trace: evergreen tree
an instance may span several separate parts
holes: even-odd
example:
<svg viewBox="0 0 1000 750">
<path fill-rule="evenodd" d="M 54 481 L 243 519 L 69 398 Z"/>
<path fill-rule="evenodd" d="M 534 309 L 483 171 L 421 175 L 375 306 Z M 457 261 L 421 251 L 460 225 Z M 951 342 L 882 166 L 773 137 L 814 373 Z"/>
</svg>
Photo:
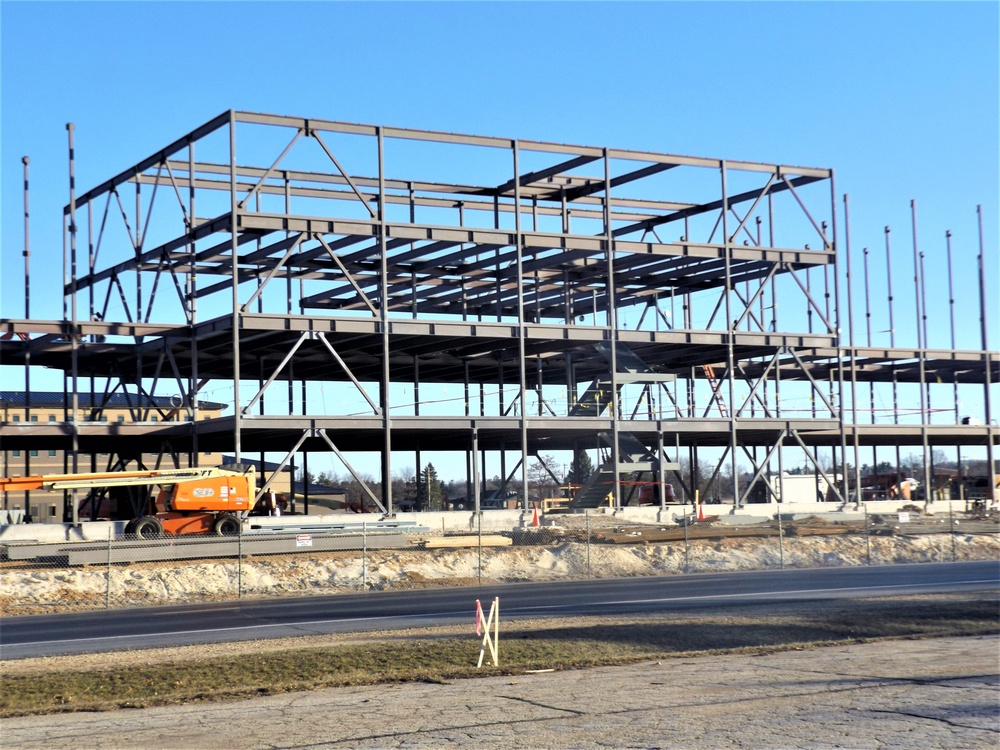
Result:
<svg viewBox="0 0 1000 750">
<path fill-rule="evenodd" d="M 432 464 L 428 463 L 422 473 L 422 482 L 421 491 L 422 501 L 421 505 L 428 510 L 444 510 L 444 496 L 440 481 L 436 470 Z"/>
<path fill-rule="evenodd" d="M 566 484 L 574 484 L 581 485 L 587 482 L 594 473 L 594 467 L 591 459 L 587 451 L 580 451 L 576 455 L 573 465 L 567 474 L 565 480 Z"/>
</svg>

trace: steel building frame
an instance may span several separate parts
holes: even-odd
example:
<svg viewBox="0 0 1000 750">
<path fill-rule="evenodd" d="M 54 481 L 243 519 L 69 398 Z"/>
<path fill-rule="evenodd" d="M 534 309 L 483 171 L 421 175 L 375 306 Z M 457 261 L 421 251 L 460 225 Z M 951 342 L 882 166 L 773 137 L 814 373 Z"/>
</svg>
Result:
<svg viewBox="0 0 1000 750">
<path fill-rule="evenodd" d="M 75 408 L 82 381 L 102 382 L 106 392 L 176 390 L 191 422 L 131 425 L 130 449 L 219 450 L 282 452 L 279 471 L 301 454 L 332 451 L 356 477 L 349 452 L 380 452 L 383 494 L 368 492 L 384 513 L 392 514 L 392 452 L 431 450 L 463 451 L 477 509 L 486 451 L 499 451 L 505 481 L 520 471 L 526 503 L 528 459 L 544 451 L 601 448 L 607 453 L 603 491 L 619 507 L 629 501 L 625 474 L 652 472 L 657 483 L 676 482 L 690 498 L 698 477 L 681 475 L 674 459 L 685 449 L 694 468 L 699 446 L 722 450 L 714 475 L 731 463 L 734 501 L 742 505 L 755 482 L 777 495 L 783 445 L 799 447 L 822 475 L 817 450 L 831 448 L 834 486 L 846 503 L 852 478 L 837 479 L 837 466 L 858 465 L 862 446 L 978 446 L 986 446 L 990 466 L 999 434 L 991 421 L 991 384 L 1000 381 L 1000 353 L 988 351 L 984 314 L 980 352 L 954 349 L 939 350 L 926 347 L 926 307 L 916 348 L 876 347 L 855 345 L 852 314 L 848 341 L 842 338 L 836 192 L 832 170 L 652 153 L 227 111 L 84 194 L 75 193 L 73 128 L 69 125 L 71 198 L 64 211 L 65 320 L 31 320 L 1 319 L 9 340 L 0 342 L 2 364 L 55 367 L 66 372 L 67 410 Z M 75 461 L 80 453 L 119 451 L 121 439 L 97 424 L 27 430 L 0 424 L 5 446 L 58 445 Z M 921 403 L 919 424 L 901 423 L 897 402 L 892 425 L 862 424 L 858 412 L 865 384 L 916 385 Z M 209 382 L 232 384 L 234 415 L 198 422 L 198 393 Z M 461 387 L 461 407 L 446 415 L 429 415 L 419 392 L 433 383 Z M 958 424 L 958 386 L 983 386 L 987 415 L 983 425 Z M 955 424 L 931 424 L 926 400 L 939 384 L 955 387 Z M 331 413 L 315 388 L 324 383 L 344 384 L 354 395 L 344 413 Z M 414 161 L 425 179 L 401 179 L 390 164 L 410 166 L 409 148 L 431 153 Z M 739 489 L 738 460 L 752 464 L 752 487 Z M 508 449 L 521 452 L 512 472 L 503 462 Z M 809 402 L 803 414 L 787 407 L 790 398 Z M 847 284 L 854 283 L 848 246 Z"/>
</svg>

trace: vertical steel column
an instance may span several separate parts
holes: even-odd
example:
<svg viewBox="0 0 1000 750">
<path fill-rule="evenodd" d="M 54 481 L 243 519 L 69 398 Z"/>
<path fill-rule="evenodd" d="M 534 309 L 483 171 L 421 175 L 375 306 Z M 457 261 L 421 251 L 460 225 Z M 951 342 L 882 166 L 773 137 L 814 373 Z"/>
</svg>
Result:
<svg viewBox="0 0 1000 750">
<path fill-rule="evenodd" d="M 931 500 L 928 494 L 931 489 L 930 453 L 928 442 L 927 423 L 929 418 L 926 389 L 926 352 L 927 344 L 922 322 L 925 313 L 921 291 L 922 283 L 920 255 L 918 244 L 916 202 L 911 199 L 911 220 L 913 247 L 915 293 L 916 301 L 916 321 L 918 344 L 918 361 L 920 384 L 920 424 L 923 453 L 924 485 L 924 502 Z"/>
<path fill-rule="evenodd" d="M 475 472 L 475 468 L 473 465 L 476 461 L 471 447 L 465 450 L 466 489 L 466 493 L 465 497 L 470 500 L 474 498 L 478 499 L 478 493 L 475 493 L 473 483 L 473 476 Z M 478 503 L 473 507 L 478 510 Z"/>
<path fill-rule="evenodd" d="M 234 459 L 239 464 L 242 459 L 241 433 L 242 417 L 240 405 L 240 328 L 241 322 L 239 305 L 238 242 L 238 216 L 236 162 L 236 137 L 235 133 L 236 117 L 234 110 L 229 110 L 229 148 L 230 206 L 230 220 L 232 275 L 231 283 L 232 295 L 232 307 L 231 320 L 232 330 L 234 433 Z"/>
<path fill-rule="evenodd" d="M 891 245 L 890 240 L 891 228 L 887 225 L 884 229 L 885 238 L 885 242 L 887 282 L 887 297 L 889 320 L 890 347 L 895 348 L 895 337 L 893 295 L 891 267 Z"/>
<path fill-rule="evenodd" d="M 413 412 L 414 416 L 419 416 L 421 399 L 420 394 L 420 365 L 419 354 L 413 354 L 413 375 L 414 379 L 413 386 L 413 400 L 414 398 Z"/>
<path fill-rule="evenodd" d="M 87 201 L 87 273 L 93 275 L 97 267 L 97 260 L 94 256 L 94 201 Z M 87 286 L 88 296 L 87 316 L 90 320 L 94 320 L 94 286 L 92 283 Z M 91 383 L 93 383 L 94 376 L 90 375 Z M 91 393 L 94 390 L 92 386 Z"/>
<path fill-rule="evenodd" d="M 855 504 L 861 503 L 860 455 L 857 410 L 857 355 L 854 334 L 852 257 L 850 239 L 849 197 L 845 192 L 843 199 L 844 203 L 844 215 L 845 237 L 848 326 L 848 335 L 850 350 L 851 388 L 851 404 L 854 462 Z M 841 404 L 841 412 L 843 416 L 843 398 Z M 845 499 L 849 496 L 845 493 Z"/>
<path fill-rule="evenodd" d="M 70 296 L 71 328 L 70 332 L 71 350 L 71 415 L 70 423 L 71 445 L 71 473 L 78 473 L 79 430 L 77 422 L 79 406 L 78 379 L 79 338 L 78 334 L 77 283 L 77 229 L 76 217 L 74 123 L 67 123 L 69 154 L 69 181 L 70 201 L 69 205 L 70 255 Z M 64 521 L 71 521 L 74 526 L 79 526 L 77 490 L 69 491 L 70 513 L 64 508 Z"/>
<path fill-rule="evenodd" d="M 287 396 L 287 412 L 290 417 L 294 412 L 294 360 L 290 360 L 288 364 L 288 373 L 286 390 Z M 291 316 L 293 307 L 293 273 L 287 268 L 285 289 L 286 297 L 286 315 Z M 284 212 L 286 216 L 291 215 L 291 193 L 290 180 L 287 170 L 283 173 L 284 183 Z M 294 479 L 297 469 L 294 454 L 290 461 L 290 469 L 292 478 L 293 498 L 293 510 L 294 508 Z M 307 462 L 303 461 L 303 490 L 309 486 L 306 480 Z M 286 238 L 290 236 L 291 232 L 285 231 Z M 300 313 L 302 312 L 300 298 Z"/>
<path fill-rule="evenodd" d="M 613 468 L 613 498 L 615 510 L 621 507 L 620 477 L 618 471 L 621 459 L 619 437 L 620 429 L 619 420 L 621 415 L 618 406 L 617 342 L 618 336 L 618 326 L 616 288 L 614 265 L 614 240 L 610 209 L 611 189 L 610 159 L 608 149 L 604 147 L 603 152 L 604 176 L 604 189 L 603 216 L 607 263 L 607 285 L 606 290 L 607 316 L 606 321 L 608 326 L 611 357 L 611 392 L 609 404 L 612 427 L 611 461 Z"/>
<path fill-rule="evenodd" d="M 870 276 L 869 257 L 869 250 L 865 247 L 863 253 L 866 323 L 866 344 L 870 349 L 872 344 Z M 869 405 L 870 423 L 874 425 L 876 421 L 875 416 L 875 383 L 869 380 Z M 877 446 L 872 446 L 873 473 L 877 476 Z"/>
<path fill-rule="evenodd" d="M 495 271 L 496 275 L 495 282 L 497 300 L 496 305 L 496 311 L 497 323 L 502 321 L 501 255 L 501 249 L 498 245 L 495 249 L 496 262 Z M 494 196 L 494 229 L 500 229 L 499 195 Z M 500 413 L 503 414 L 503 399 L 501 394 L 500 404 L 501 403 Z M 519 191 L 519 185 L 515 184 L 516 195 Z M 515 206 L 515 220 L 517 217 L 517 211 Z M 519 182 L 516 174 L 515 176 L 515 182 Z"/>
<path fill-rule="evenodd" d="M 863 248 L 866 324 L 866 344 L 870 349 L 872 345 L 872 333 L 871 324 L 872 320 L 871 307 L 869 255 L 869 249 Z M 871 424 L 875 424 L 875 388 L 874 381 L 869 381 L 869 408 Z"/>
<path fill-rule="evenodd" d="M 190 340 L 191 352 L 191 374 L 189 382 L 189 389 L 195 424 L 198 424 L 199 394 L 197 385 L 199 381 L 199 370 L 197 336 L 195 332 L 197 321 L 197 294 L 196 244 L 194 239 L 196 199 L 194 168 L 194 141 L 188 144 L 188 176 L 189 184 L 188 243 L 190 259 L 190 272 L 187 277 L 187 289 L 186 312 L 192 333 Z M 195 428 L 192 438 L 193 465 L 197 467 L 200 463 L 199 454 L 199 433 Z M 294 477 L 292 487 L 294 490 Z"/>
<path fill-rule="evenodd" d="M 481 487 L 478 456 L 479 446 L 478 428 L 474 424 L 472 431 L 471 453 L 470 468 L 471 466 L 472 497 L 474 501 L 474 507 L 477 514 L 481 513 Z"/>
<path fill-rule="evenodd" d="M 94 275 L 96 268 L 95 249 L 93 235 L 93 201 L 87 201 L 88 260 L 87 267 L 89 275 Z M 95 320 L 94 297 L 94 283 L 89 283 L 88 288 L 88 320 Z M 90 453 L 90 472 L 97 472 L 97 453 Z M 92 399 L 96 389 L 96 378 L 91 370 L 89 391 Z M 92 516 L 97 510 L 96 504 L 92 504 Z"/>
<path fill-rule="evenodd" d="M 689 448 L 689 461 L 690 485 L 692 494 L 691 501 L 694 502 L 700 488 L 700 483 L 701 479 L 700 472 L 700 467 L 698 463 L 698 446 L 696 440 Z"/>
<path fill-rule="evenodd" d="M 482 450 L 480 454 L 475 459 L 480 467 L 480 472 L 482 488 L 484 491 L 488 475 L 487 468 L 486 451 Z M 505 508 L 506 510 L 506 503 Z"/>
<path fill-rule="evenodd" d="M 665 461 L 664 450 L 664 442 L 662 426 L 657 419 L 657 458 L 656 477 L 659 499 L 659 504 L 661 511 L 665 510 L 666 495 L 665 491 L 666 481 L 664 466 Z"/>
<path fill-rule="evenodd" d="M 521 201 L 518 140 L 511 142 L 513 161 L 514 183 L 514 215 L 515 223 L 517 308 L 520 404 L 519 425 L 520 429 L 522 482 L 524 495 L 524 510 L 527 510 L 529 486 L 528 471 L 527 394 L 526 365 L 526 332 L 523 283 L 523 243 L 521 221 Z M 498 286 L 500 280 L 498 275 Z"/>
<path fill-rule="evenodd" d="M 388 517 L 395 516 L 392 501 L 391 472 L 391 433 L 392 427 L 390 413 L 391 404 L 390 395 L 390 354 L 388 286 L 387 278 L 388 270 L 385 220 L 385 191 L 384 136 L 382 127 L 378 125 L 376 129 L 377 142 L 379 201 L 377 218 L 379 229 L 380 261 L 379 273 L 380 305 L 380 315 L 382 332 L 382 381 L 380 391 L 380 406 L 382 410 L 384 440 L 383 444 L 382 467 L 383 502 Z"/>
<path fill-rule="evenodd" d="M 560 187 L 560 204 L 561 218 L 562 234 L 570 234 L 570 227 L 569 214 L 567 208 L 566 192 L 565 187 Z"/>
<path fill-rule="evenodd" d="M 505 402 L 504 387 L 505 383 L 504 372 L 504 350 L 497 350 L 498 388 L 497 396 L 498 408 L 497 414 L 501 417 L 505 415 Z"/>
<path fill-rule="evenodd" d="M 68 210 L 64 209 L 62 220 L 63 224 L 62 231 L 62 271 L 63 275 L 62 282 L 62 322 L 68 321 L 69 316 L 67 298 L 65 291 L 68 281 L 68 275 L 66 270 L 68 266 L 70 224 Z M 69 377 L 65 369 L 62 374 L 64 385 L 64 394 L 62 402 L 63 410 L 63 416 L 65 423 L 71 421 L 69 398 Z M 63 451 L 63 473 L 71 473 L 70 462 L 71 452 Z M 64 506 L 64 521 L 68 521 Z"/>
<path fill-rule="evenodd" d="M 691 366 L 688 370 L 688 376 L 685 381 L 685 403 L 688 417 L 692 417 L 696 415 L 695 382 L 695 367 Z M 683 328 L 689 331 L 692 327 L 692 312 L 691 308 L 692 302 L 690 292 L 685 292 L 682 297 L 682 308 Z M 687 216 L 684 221 L 687 222 Z"/>
<path fill-rule="evenodd" d="M 409 208 L 409 220 L 410 224 L 416 224 L 415 196 L 412 182 L 408 182 Z M 415 321 L 418 317 L 418 306 L 416 290 L 416 274 L 414 271 L 411 275 L 412 303 L 412 309 L 411 316 Z M 463 225 L 463 204 L 459 203 L 459 224 Z M 465 299 L 463 294 L 463 320 L 466 318 Z M 412 251 L 416 244 L 411 242 L 408 247 Z"/>
<path fill-rule="evenodd" d="M 777 502 L 781 503 L 786 496 L 784 493 L 784 484 L 783 480 L 784 476 L 783 451 L 784 442 L 787 435 L 787 431 L 782 429 L 781 433 L 778 438 L 780 444 L 777 452 L 778 468 L 778 482 L 777 487 L 778 493 Z"/>
<path fill-rule="evenodd" d="M 833 277 L 833 288 L 834 321 L 838 358 L 838 418 L 840 430 L 841 466 L 843 475 L 842 496 L 845 502 L 849 501 L 849 482 L 847 468 L 847 449 L 845 415 L 844 357 L 840 299 L 840 281 L 836 263 L 838 247 L 838 233 L 834 171 L 830 170 L 831 237 L 834 262 Z M 836 464 L 832 480 L 836 481 Z M 829 287 L 825 290 L 829 301 Z M 848 310 L 850 316 L 850 299 L 848 299 Z M 848 246 L 848 264 L 850 263 Z M 824 279 L 828 276 L 824 270 Z M 857 459 L 854 467 L 857 471 Z M 849 343 L 853 348 L 853 340 Z M 831 397 L 833 386 L 831 382 Z M 827 319 L 831 318 L 828 312 Z"/>
<path fill-rule="evenodd" d="M 885 232 L 886 262 L 889 322 L 890 348 L 895 348 L 895 334 L 892 281 L 891 264 L 890 227 L 886 225 Z M 899 424 L 898 400 L 898 385 L 894 367 L 893 369 L 892 391 L 893 395 L 893 424 Z M 895 447 L 896 459 L 896 471 L 898 476 L 900 468 L 900 451 L 898 443 Z"/>
<path fill-rule="evenodd" d="M 464 407 L 464 413 L 467 418 L 471 415 L 470 404 L 470 372 L 468 359 L 463 361 L 463 385 Z"/>
<path fill-rule="evenodd" d="M 767 198 L 768 206 L 769 240 L 769 247 L 774 248 L 776 244 L 773 207 L 773 195 L 769 190 Z M 776 288 L 776 278 L 772 276 L 771 283 L 771 296 L 772 308 L 771 330 L 777 333 L 777 320 L 778 300 Z"/>
<path fill-rule="evenodd" d="M 956 350 L 956 336 L 954 303 L 953 268 L 951 239 L 952 233 L 948 229 L 945 234 L 946 240 L 946 252 L 948 272 L 949 312 L 950 334 L 950 346 L 952 350 Z M 953 397 L 954 419 L 956 425 L 961 423 L 959 400 L 959 389 L 957 376 L 953 375 Z M 960 487 L 962 486 L 962 470 L 961 447 L 960 445 L 956 447 L 956 461 L 958 468 L 958 479 Z"/>
<path fill-rule="evenodd" d="M 23 171 L 24 236 L 24 247 L 23 251 L 24 263 L 25 291 L 25 320 L 30 319 L 30 234 L 29 219 L 30 215 L 29 208 L 29 170 L 30 158 L 27 156 L 22 157 Z"/>
<path fill-rule="evenodd" d="M 734 342 L 735 332 L 732 314 L 731 291 L 733 287 L 731 261 L 732 257 L 731 238 L 728 231 L 728 214 L 729 210 L 726 163 L 723 159 L 720 163 L 722 198 L 722 225 L 725 261 L 725 306 L 727 337 L 727 374 L 729 405 L 735 405 L 735 385 L 734 381 L 735 365 Z M 740 500 L 737 452 L 736 413 L 734 408 L 729 408 L 730 447 L 732 471 L 734 508 L 739 506 Z"/>
<path fill-rule="evenodd" d="M 956 336 L 954 307 L 955 301 L 954 297 L 953 274 L 952 245 L 951 241 L 952 235 L 951 231 L 947 230 L 945 234 L 946 242 L 946 252 L 948 276 L 949 308 L 950 344 L 952 350 L 956 350 Z M 957 390 L 956 392 L 956 403 L 957 401 Z M 958 416 L 958 412 L 956 412 L 956 417 Z"/>
<path fill-rule="evenodd" d="M 994 504 L 998 501 L 997 490 L 995 484 L 996 464 L 994 456 L 994 445 L 996 429 L 992 418 L 990 357 L 988 347 L 988 333 L 986 299 L 988 294 L 986 285 L 982 206 L 978 205 L 977 210 L 979 250 L 978 259 L 981 335 L 981 343 L 985 367 L 984 386 L 984 402 L 985 414 L 988 475 L 991 499 Z"/>
<path fill-rule="evenodd" d="M 919 254 L 920 273 L 921 279 L 919 293 L 921 298 L 923 309 L 923 316 L 922 320 L 924 348 L 929 350 L 929 336 L 927 324 L 927 315 L 928 307 L 926 293 L 926 281 L 927 277 L 924 271 L 924 264 L 925 254 L 922 250 Z M 928 379 L 925 384 L 926 396 L 927 400 L 926 405 L 929 425 L 934 410 L 931 395 L 931 383 Z"/>
<path fill-rule="evenodd" d="M 23 171 L 24 232 L 24 247 L 23 251 L 24 263 L 25 295 L 25 319 L 30 321 L 30 229 L 29 192 L 29 168 L 30 160 L 28 156 L 22 157 Z M 31 401 L 30 367 L 31 347 L 31 336 L 26 336 L 24 341 L 25 361 L 24 369 L 25 391 L 24 418 L 26 422 L 30 421 Z M 31 474 L 30 469 L 30 449 L 24 452 L 24 472 L 26 476 Z M 24 495 L 24 507 L 25 513 L 30 513 L 30 491 L 25 490 Z M 4 492 L 4 508 L 7 509 L 7 493 Z M 6 450 L 3 456 L 6 462 Z"/>
<path fill-rule="evenodd" d="M 808 332 L 813 333 L 813 310 L 810 301 L 812 300 L 811 275 L 812 266 L 810 266 L 805 269 L 806 279 L 806 293 L 807 297 L 806 304 L 806 312 L 808 324 Z M 812 407 L 813 415 L 815 418 L 815 399 L 811 399 L 813 405 Z"/>
<path fill-rule="evenodd" d="M 501 490 L 505 491 L 507 484 L 506 459 L 506 441 L 501 437 L 499 453 L 500 463 L 500 470 Z M 527 510 L 527 496 L 525 492 L 525 495 L 522 499 L 522 503 L 523 509 Z M 485 454 L 484 456 L 484 463 L 485 461 Z M 522 484 L 522 491 L 523 489 L 523 482 Z"/>
<path fill-rule="evenodd" d="M 921 324 L 923 333 L 924 349 L 930 349 L 927 319 L 927 315 L 928 307 L 926 293 L 926 275 L 924 271 L 924 265 L 925 253 L 920 250 L 919 255 L 920 283 L 919 290 L 922 307 L 922 313 Z M 928 408 L 931 409 L 930 393 L 928 390 Z"/>
<path fill-rule="evenodd" d="M 770 330 L 777 333 L 778 327 L 777 315 L 778 305 L 778 298 L 776 284 L 776 273 L 771 277 L 771 321 Z M 775 247 L 775 236 L 773 195 L 769 190 L 767 197 L 769 233 L 768 247 Z M 775 400 L 775 416 L 780 418 L 780 360 L 776 362 L 774 390 Z M 782 437 L 778 450 L 778 458 L 779 470 L 778 483 L 779 495 L 782 490 L 783 458 L 784 439 Z M 780 349 L 776 354 L 776 358 L 780 353 Z"/>
<path fill-rule="evenodd" d="M 136 222 L 135 235 L 135 247 L 134 247 L 136 267 L 136 313 L 135 315 L 137 322 L 143 322 L 142 310 L 143 308 L 142 299 L 142 268 L 141 264 L 142 248 L 142 225 L 141 202 L 141 182 L 137 179 L 135 183 L 135 218 Z"/>
</svg>

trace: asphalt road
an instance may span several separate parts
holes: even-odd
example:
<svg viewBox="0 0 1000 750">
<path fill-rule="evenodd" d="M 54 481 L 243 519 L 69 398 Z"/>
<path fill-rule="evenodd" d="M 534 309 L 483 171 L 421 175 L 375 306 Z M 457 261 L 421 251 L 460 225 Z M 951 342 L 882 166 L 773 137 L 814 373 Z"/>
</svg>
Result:
<svg viewBox="0 0 1000 750">
<path fill-rule="evenodd" d="M 476 598 L 482 600 L 485 608 L 493 597 L 499 597 L 504 619 L 596 615 L 636 615 L 762 603 L 995 589 L 1000 587 L 1000 561 L 767 571 L 519 584 L 275 599 L 3 618 L 0 628 L 0 659 L 237 641 L 255 639 L 403 628 L 471 622 Z"/>
</svg>

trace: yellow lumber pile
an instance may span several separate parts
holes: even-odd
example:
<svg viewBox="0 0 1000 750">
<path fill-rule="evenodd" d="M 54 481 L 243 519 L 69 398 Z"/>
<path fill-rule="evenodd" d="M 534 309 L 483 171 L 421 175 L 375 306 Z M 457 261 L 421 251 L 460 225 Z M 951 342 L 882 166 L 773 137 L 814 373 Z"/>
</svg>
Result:
<svg viewBox="0 0 1000 750">
<path fill-rule="evenodd" d="M 476 547 L 481 545 L 485 547 L 492 547 L 511 546 L 513 541 L 511 538 L 498 535 L 465 535 L 461 536 L 432 537 L 422 541 L 421 546 L 427 549 Z"/>
</svg>

